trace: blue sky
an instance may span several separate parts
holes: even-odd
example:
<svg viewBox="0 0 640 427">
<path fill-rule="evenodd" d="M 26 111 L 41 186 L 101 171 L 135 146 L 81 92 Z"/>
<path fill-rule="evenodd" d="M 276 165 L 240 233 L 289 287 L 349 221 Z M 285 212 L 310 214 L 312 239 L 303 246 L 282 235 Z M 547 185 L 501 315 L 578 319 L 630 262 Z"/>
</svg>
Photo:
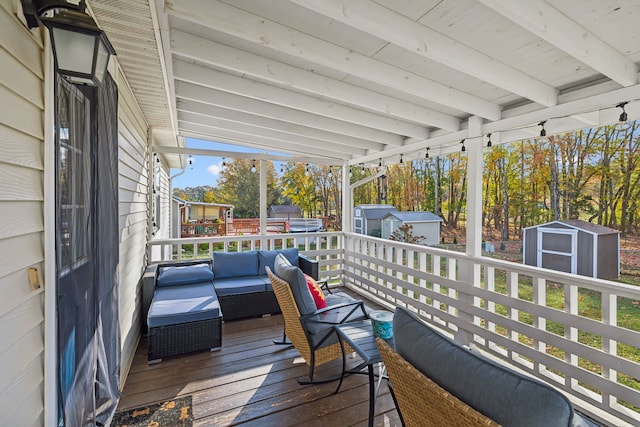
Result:
<svg viewBox="0 0 640 427">
<path fill-rule="evenodd" d="M 208 185 L 214 187 L 217 185 L 217 180 L 222 167 L 222 157 L 200 156 L 195 155 L 193 158 L 193 163 L 192 167 L 187 167 L 182 175 L 175 177 L 172 181 L 173 188 L 182 188 Z M 187 138 L 186 143 L 188 148 L 243 152 L 250 153 L 265 152 L 262 150 L 257 150 L 240 146 L 202 140 Z M 181 169 L 171 169 L 172 176 L 179 172 Z M 278 170 L 280 162 L 276 162 L 276 170 Z"/>
</svg>

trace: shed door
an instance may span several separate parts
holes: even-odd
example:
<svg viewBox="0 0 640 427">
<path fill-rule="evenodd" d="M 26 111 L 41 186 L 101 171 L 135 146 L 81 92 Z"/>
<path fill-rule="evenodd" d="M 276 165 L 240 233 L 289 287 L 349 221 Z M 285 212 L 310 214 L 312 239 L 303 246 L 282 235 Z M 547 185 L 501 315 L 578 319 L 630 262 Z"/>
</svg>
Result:
<svg viewBox="0 0 640 427">
<path fill-rule="evenodd" d="M 563 229 L 537 228 L 537 266 L 541 267 L 574 274 L 577 274 L 577 242 L 578 230 L 572 229 Z"/>
</svg>

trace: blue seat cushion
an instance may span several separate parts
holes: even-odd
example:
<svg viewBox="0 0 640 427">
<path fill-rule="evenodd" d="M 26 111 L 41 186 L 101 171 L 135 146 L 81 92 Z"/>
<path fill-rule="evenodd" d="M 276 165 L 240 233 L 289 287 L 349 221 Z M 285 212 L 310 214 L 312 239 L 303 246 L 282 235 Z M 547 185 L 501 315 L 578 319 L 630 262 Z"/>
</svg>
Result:
<svg viewBox="0 0 640 427">
<path fill-rule="evenodd" d="M 244 252 L 213 252 L 213 263 L 212 270 L 216 279 L 221 279 L 234 277 L 251 276 L 257 276 L 259 263 L 258 255 L 258 251 L 248 251 Z"/>
<path fill-rule="evenodd" d="M 209 263 L 202 263 L 200 264 L 196 264 L 180 266 L 165 266 L 159 267 L 159 270 L 156 284 L 158 287 L 182 285 L 185 285 L 210 281 L 214 278 Z"/>
<path fill-rule="evenodd" d="M 211 281 L 186 285 L 179 285 L 156 288 L 148 313 L 147 322 L 149 327 L 155 327 L 179 324 L 203 320 L 207 320 L 217 318 L 221 316 L 220 305 Z"/>
<path fill-rule="evenodd" d="M 534 427 L 570 426 L 573 418 L 573 408 L 565 396 L 550 386 L 531 377 L 525 376 L 472 352 L 431 328 L 413 314 L 401 308 L 397 308 L 394 317 L 394 338 L 397 352 L 411 364 L 449 392 L 475 409 L 503 426 Z"/>
<path fill-rule="evenodd" d="M 297 248 L 288 248 L 290 249 L 276 250 L 267 250 L 259 251 L 259 275 L 266 275 L 265 267 L 267 266 L 273 271 L 275 271 L 274 268 L 275 259 L 278 254 L 282 254 L 289 262 L 292 266 L 298 266 L 299 252 Z"/>
<path fill-rule="evenodd" d="M 214 284 L 216 292 L 220 297 L 231 295 L 235 295 L 252 293 L 263 292 L 267 291 L 267 285 L 264 280 L 264 276 L 243 276 L 241 277 L 234 277 L 222 279 L 215 279 Z"/>
</svg>

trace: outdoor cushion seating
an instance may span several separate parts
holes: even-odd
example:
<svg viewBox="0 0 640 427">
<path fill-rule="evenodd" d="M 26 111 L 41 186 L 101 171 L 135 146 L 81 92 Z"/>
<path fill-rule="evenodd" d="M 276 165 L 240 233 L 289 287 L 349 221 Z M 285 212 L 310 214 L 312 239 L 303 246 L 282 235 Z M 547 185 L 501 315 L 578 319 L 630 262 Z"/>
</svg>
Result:
<svg viewBox="0 0 640 427">
<path fill-rule="evenodd" d="M 378 343 L 398 405 L 400 414 L 406 426 L 475 425 L 495 425 L 524 427 L 595 426 L 591 421 L 575 413 L 569 400 L 561 393 L 546 383 L 512 370 L 460 345 L 432 328 L 404 308 L 397 308 L 393 319 L 395 351 L 378 339 Z"/>
<path fill-rule="evenodd" d="M 143 292 L 149 300 L 146 318 L 149 336 L 148 359 L 150 363 L 159 362 L 164 358 L 201 350 L 221 348 L 221 329 L 222 319 L 219 301 L 213 286 L 213 276 L 209 262 L 204 263 L 160 266 L 156 268 L 157 276 Z"/>
<path fill-rule="evenodd" d="M 150 265 L 143 278 L 143 330 L 149 333 L 149 345 L 148 358 L 150 362 L 160 361 L 164 358 L 190 352 L 221 347 L 221 321 L 279 313 L 280 309 L 265 269 L 272 265 L 277 255 L 281 254 L 294 265 L 300 265 L 310 276 L 318 278 L 318 262 L 299 255 L 297 247 L 283 250 L 265 251 L 251 251 L 227 253 L 215 252 L 212 260 L 167 263 Z"/>
<path fill-rule="evenodd" d="M 300 254 L 297 248 L 279 250 L 256 250 L 241 252 L 213 252 L 212 257 L 212 263 L 213 283 L 220 302 L 224 320 L 231 320 L 280 313 L 280 308 L 265 270 L 266 266 L 273 269 L 275 259 L 278 254 L 282 254 L 292 265 L 299 266 L 303 271 L 316 279 L 318 278 L 318 263 Z"/>
<path fill-rule="evenodd" d="M 317 309 L 302 272 L 298 267 L 291 265 L 282 255 L 275 258 L 274 267 L 275 273 L 267 266 L 266 271 L 270 279 L 284 318 L 286 335 L 304 359 L 309 368 L 309 375 L 307 380 L 299 380 L 300 384 L 317 383 L 336 380 L 340 377 L 334 377 L 318 381 L 314 379 L 315 367 L 336 359 L 342 357 L 342 351 L 334 330 L 334 325 L 363 319 L 369 317 L 362 302 L 340 292 L 327 296 L 327 308 Z M 351 348 L 347 346 L 345 351 L 352 352 Z"/>
</svg>

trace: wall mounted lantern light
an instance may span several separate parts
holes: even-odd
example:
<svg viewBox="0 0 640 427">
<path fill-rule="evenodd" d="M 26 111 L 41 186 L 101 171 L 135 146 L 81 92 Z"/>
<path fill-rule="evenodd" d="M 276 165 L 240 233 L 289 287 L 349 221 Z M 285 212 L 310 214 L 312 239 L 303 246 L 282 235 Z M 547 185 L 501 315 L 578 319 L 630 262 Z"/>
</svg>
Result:
<svg viewBox="0 0 640 427">
<path fill-rule="evenodd" d="M 44 24 L 48 29 L 51 36 L 54 57 L 57 71 L 73 84 L 95 86 L 101 85 L 105 77 L 110 55 L 115 55 L 115 51 L 104 32 L 96 24 L 92 17 L 85 13 L 86 7 L 84 0 L 21 0 L 24 14 L 29 28 L 34 28 Z"/>
</svg>

